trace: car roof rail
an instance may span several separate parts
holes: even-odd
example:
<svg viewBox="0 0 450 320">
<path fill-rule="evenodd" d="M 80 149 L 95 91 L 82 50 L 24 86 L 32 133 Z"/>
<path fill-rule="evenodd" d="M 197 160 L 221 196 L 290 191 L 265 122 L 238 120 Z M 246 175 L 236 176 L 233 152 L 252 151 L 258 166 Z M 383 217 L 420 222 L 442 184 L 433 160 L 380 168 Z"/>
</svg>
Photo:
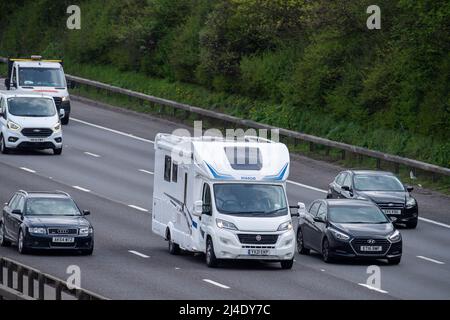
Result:
<svg viewBox="0 0 450 320">
<path fill-rule="evenodd" d="M 24 190 L 19 190 L 18 192 L 22 193 L 26 195 L 28 195 L 28 192 Z"/>
<path fill-rule="evenodd" d="M 71 196 L 66 192 L 60 190 L 56 190 L 55 192 L 61 194 L 62 194 L 70 198 Z"/>
</svg>

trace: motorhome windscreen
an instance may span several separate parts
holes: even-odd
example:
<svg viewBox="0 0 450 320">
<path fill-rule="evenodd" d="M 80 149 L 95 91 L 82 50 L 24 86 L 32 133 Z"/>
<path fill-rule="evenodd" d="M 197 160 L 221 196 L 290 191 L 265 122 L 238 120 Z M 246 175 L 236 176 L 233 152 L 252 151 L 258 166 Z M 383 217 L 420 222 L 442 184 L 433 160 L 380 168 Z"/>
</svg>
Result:
<svg viewBox="0 0 450 320">
<path fill-rule="evenodd" d="M 59 87 L 63 88 L 66 86 L 64 76 L 62 69 L 54 68 L 23 68 L 19 68 L 19 85 L 23 87 L 24 86 L 49 87 Z"/>
<path fill-rule="evenodd" d="M 284 189 L 281 185 L 235 183 L 231 184 L 227 183 L 218 183 L 214 185 L 214 195 L 216 207 L 220 213 L 225 214 L 244 216 L 273 217 L 278 216 L 287 215 L 288 211 Z"/>
<path fill-rule="evenodd" d="M 234 146 L 232 147 L 225 147 L 224 149 L 231 167 L 236 170 L 261 170 L 262 166 L 262 157 L 259 148 L 251 147 L 238 147 Z"/>
</svg>

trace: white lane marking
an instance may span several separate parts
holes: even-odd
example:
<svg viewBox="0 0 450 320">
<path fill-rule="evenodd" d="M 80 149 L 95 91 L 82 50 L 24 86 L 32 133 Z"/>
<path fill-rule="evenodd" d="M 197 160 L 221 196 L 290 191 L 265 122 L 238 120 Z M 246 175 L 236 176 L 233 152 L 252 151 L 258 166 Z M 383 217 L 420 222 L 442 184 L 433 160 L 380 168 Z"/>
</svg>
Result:
<svg viewBox="0 0 450 320">
<path fill-rule="evenodd" d="M 211 284 L 224 289 L 229 289 L 231 288 L 227 286 L 217 282 L 213 281 L 209 279 L 203 279 L 203 281 L 204 281 Z"/>
<path fill-rule="evenodd" d="M 312 190 L 323 193 L 327 193 L 327 191 L 325 190 L 314 187 L 307 185 L 296 182 L 291 180 L 287 180 L 287 182 L 295 185 L 298 186 Z"/>
<path fill-rule="evenodd" d="M 36 173 L 36 171 L 25 167 L 20 167 L 20 169 L 30 173 Z"/>
<path fill-rule="evenodd" d="M 86 192 L 91 192 L 91 190 L 78 186 L 73 186 L 73 188 L 74 188 L 81 191 Z"/>
<path fill-rule="evenodd" d="M 128 252 L 143 258 L 146 258 L 144 259 L 150 258 L 150 257 L 137 251 L 131 250 L 128 251 Z"/>
<path fill-rule="evenodd" d="M 70 119 L 73 120 L 73 121 L 87 125 L 93 127 L 103 130 L 120 135 L 131 138 L 137 140 L 145 142 L 154 144 L 154 141 L 147 139 L 142 138 L 131 134 L 125 133 L 120 131 L 105 127 L 90 123 L 79 119 L 73 118 Z"/>
<path fill-rule="evenodd" d="M 146 212 L 148 212 L 148 210 L 134 205 L 128 205 L 128 207 L 135 209 L 139 211 Z"/>
<path fill-rule="evenodd" d="M 179 267 L 175 267 L 175 270 L 180 270 L 180 268 Z"/>
<path fill-rule="evenodd" d="M 320 269 L 321 272 L 325 272 L 325 269 Z"/>
<path fill-rule="evenodd" d="M 371 290 L 386 294 L 389 292 L 386 291 L 372 286 L 362 283 L 358 283 L 358 285 L 365 287 Z"/>
<path fill-rule="evenodd" d="M 79 119 L 73 118 L 71 118 L 71 120 L 93 127 L 120 135 L 134 139 L 140 141 L 149 143 L 154 144 L 154 141 L 136 136 L 131 134 L 126 133 L 116 130 L 98 125 L 87 122 Z M 322 189 L 307 185 L 297 182 L 291 180 L 287 180 L 287 182 L 294 185 L 312 190 L 323 193 L 327 193 L 327 191 Z M 419 220 L 440 226 L 447 228 L 450 228 L 450 225 L 446 225 L 446 224 L 429 219 L 419 217 Z"/>
<path fill-rule="evenodd" d="M 423 256 L 416 256 L 417 258 L 425 260 L 431 262 L 442 265 L 445 264 L 444 262 L 440 261 L 430 258 Z"/>
<path fill-rule="evenodd" d="M 100 158 L 102 156 L 89 152 L 84 152 L 85 155 L 91 156 L 96 158 Z"/>
<path fill-rule="evenodd" d="M 147 174 L 153 175 L 154 173 L 150 171 L 142 169 L 137 170 L 139 171 Z"/>
<path fill-rule="evenodd" d="M 419 217 L 419 220 L 433 224 L 443 227 L 450 229 L 450 225 L 449 225 L 439 222 L 429 219 L 421 217 Z"/>
</svg>

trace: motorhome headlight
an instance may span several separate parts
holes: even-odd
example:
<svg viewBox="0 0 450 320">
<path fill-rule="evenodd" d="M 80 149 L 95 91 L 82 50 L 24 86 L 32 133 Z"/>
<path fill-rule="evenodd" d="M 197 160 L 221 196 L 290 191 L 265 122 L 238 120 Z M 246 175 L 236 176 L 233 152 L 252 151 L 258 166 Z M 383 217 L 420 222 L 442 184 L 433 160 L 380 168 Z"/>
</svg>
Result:
<svg viewBox="0 0 450 320">
<path fill-rule="evenodd" d="M 33 228 L 29 228 L 28 231 L 32 234 L 46 234 L 46 229 L 41 227 L 31 227 Z"/>
<path fill-rule="evenodd" d="M 53 130 L 54 132 L 58 132 L 61 131 L 61 123 L 59 122 L 57 123 L 53 126 Z"/>
<path fill-rule="evenodd" d="M 407 199 L 406 204 L 406 208 L 410 209 L 416 206 L 416 200 L 413 198 L 411 197 Z"/>
<path fill-rule="evenodd" d="M 216 223 L 219 228 L 223 229 L 238 230 L 236 226 L 232 223 L 221 219 L 216 219 Z"/>
<path fill-rule="evenodd" d="M 292 222 L 290 221 L 286 221 L 288 222 L 285 222 L 281 224 L 280 225 L 277 230 L 278 231 L 283 231 L 292 230 L 293 226 L 292 227 Z"/>
<path fill-rule="evenodd" d="M 396 242 L 400 240 L 401 239 L 401 235 L 399 231 L 397 230 L 395 230 L 393 234 L 389 236 L 389 240 L 392 242 Z"/>
<path fill-rule="evenodd" d="M 339 231 L 335 229 L 331 228 L 329 228 L 329 230 L 335 239 L 343 241 L 348 241 L 350 238 L 350 236 L 346 235 L 346 234 Z"/>
<path fill-rule="evenodd" d="M 70 96 L 63 96 L 62 99 L 63 102 L 70 101 Z"/>
<path fill-rule="evenodd" d="M 8 119 L 7 124 L 8 129 L 12 130 L 17 131 L 21 129 L 20 125 L 17 124 L 9 120 Z"/>
</svg>

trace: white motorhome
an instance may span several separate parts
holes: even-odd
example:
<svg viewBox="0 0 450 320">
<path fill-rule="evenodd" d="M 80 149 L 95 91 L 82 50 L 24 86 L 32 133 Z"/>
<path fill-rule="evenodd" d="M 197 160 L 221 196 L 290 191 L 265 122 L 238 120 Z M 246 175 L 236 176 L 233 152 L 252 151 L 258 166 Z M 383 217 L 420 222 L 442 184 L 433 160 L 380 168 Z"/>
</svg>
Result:
<svg viewBox="0 0 450 320">
<path fill-rule="evenodd" d="M 183 137 L 167 134 L 158 134 L 155 140 L 155 162 L 152 225 L 152 231 L 168 240 L 170 253 L 175 254 L 182 250 L 205 253 L 207 266 L 215 267 L 221 259 L 255 259 L 281 263 L 282 268 L 288 269 L 292 267 L 296 242 L 286 192 L 286 180 L 288 176 L 290 162 L 288 149 L 284 144 L 254 137 L 246 137 L 240 141 L 221 139 L 210 137 L 197 138 Z"/>
<path fill-rule="evenodd" d="M 64 110 L 64 116 L 61 120 L 61 124 L 65 125 L 69 123 L 71 109 L 70 98 L 68 90 L 68 86 L 62 64 L 62 60 L 43 60 L 41 56 L 31 56 L 31 59 L 8 59 L 8 76 L 5 80 L 5 86 L 7 90 L 16 90 L 27 93 L 38 93 L 50 96 L 54 99 L 58 112 L 62 109 Z"/>
</svg>

